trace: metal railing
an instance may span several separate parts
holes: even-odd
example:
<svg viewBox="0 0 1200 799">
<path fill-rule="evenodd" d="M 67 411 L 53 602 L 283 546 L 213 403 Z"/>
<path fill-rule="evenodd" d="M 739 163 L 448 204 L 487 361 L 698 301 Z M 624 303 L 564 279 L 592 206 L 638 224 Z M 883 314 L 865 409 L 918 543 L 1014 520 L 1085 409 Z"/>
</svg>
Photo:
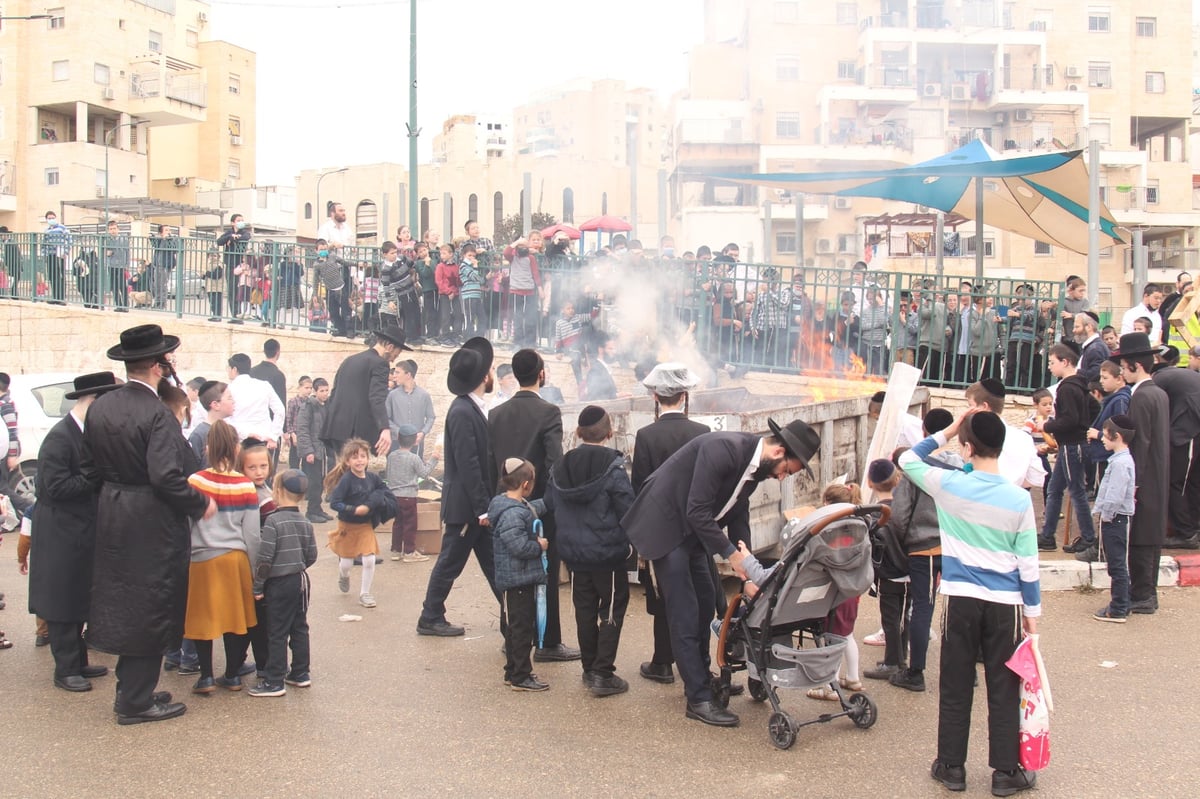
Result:
<svg viewBox="0 0 1200 799">
<path fill-rule="evenodd" d="M 995 279 L 974 286 L 974 278 L 893 272 L 858 273 L 844 269 L 698 261 L 539 256 L 540 289 L 527 293 L 515 288 L 511 266 L 501 252 L 484 253 L 479 270 L 482 285 L 478 298 L 439 296 L 433 280 L 435 262 L 418 264 L 423 285 L 411 318 L 373 293 L 380 258 L 377 248 L 345 248 L 339 252 L 350 282 L 343 305 L 351 321 L 345 331 L 349 336 L 388 321 L 410 325 L 409 340 L 455 345 L 470 335 L 486 335 L 495 342 L 536 347 L 570 360 L 580 381 L 583 367 L 595 359 L 598 332 L 612 336 L 625 362 L 652 360 L 664 351 L 687 351 L 710 364 L 714 371 L 884 375 L 897 359 L 920 366 L 927 385 L 962 386 L 993 375 L 1017 392 L 1048 384 L 1044 354 L 1060 333 L 1063 301 L 1060 282 Z M 210 321 L 330 332 L 329 295 L 317 277 L 318 257 L 312 248 L 262 241 L 218 247 L 212 239 L 128 237 L 79 232 L 68 242 L 41 234 L 0 234 L 0 259 L 3 263 L 2 297 L 106 310 L 136 308 Z"/>
</svg>

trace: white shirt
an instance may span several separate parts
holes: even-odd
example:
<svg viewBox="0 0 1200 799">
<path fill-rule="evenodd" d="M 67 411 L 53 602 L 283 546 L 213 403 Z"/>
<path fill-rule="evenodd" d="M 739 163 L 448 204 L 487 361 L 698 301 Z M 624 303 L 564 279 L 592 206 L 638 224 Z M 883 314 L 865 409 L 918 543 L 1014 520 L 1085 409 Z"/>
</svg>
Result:
<svg viewBox="0 0 1200 799">
<path fill-rule="evenodd" d="M 254 437 L 267 441 L 276 441 L 281 438 L 286 410 L 284 405 L 268 382 L 256 379 L 247 374 L 240 374 L 228 385 L 234 401 L 234 412 L 227 420 L 235 429 L 241 438 Z"/>
<path fill-rule="evenodd" d="M 1005 423 L 1006 432 L 1003 446 L 998 459 L 998 470 L 1005 479 L 1019 487 L 1041 487 L 1045 479 L 1045 473 L 1031 435 L 1023 429 Z"/>
<path fill-rule="evenodd" d="M 1149 309 L 1144 303 L 1140 303 L 1124 313 L 1120 332 L 1120 336 L 1134 332 L 1134 322 L 1140 318 L 1148 318 L 1151 322 L 1150 342 L 1152 346 L 1156 345 L 1161 341 L 1162 327 L 1162 317 L 1158 311 Z"/>
<path fill-rule="evenodd" d="M 317 238 L 323 239 L 330 243 L 345 246 L 354 246 L 356 242 L 354 231 L 348 222 L 337 223 L 328 217 L 325 222 L 321 225 L 317 233 Z"/>
<path fill-rule="evenodd" d="M 912 448 L 925 437 L 924 433 L 922 420 L 912 414 L 906 413 L 901 417 L 902 425 L 901 431 L 897 439 L 896 446 Z"/>
<path fill-rule="evenodd" d="M 755 451 L 749 464 L 735 488 L 730 498 L 722 509 L 714 518 L 719 520 L 729 513 L 736 502 L 743 486 L 752 479 L 754 473 L 759 467 L 762 456 L 764 443 L 764 439 L 760 438 L 757 444 Z"/>
</svg>

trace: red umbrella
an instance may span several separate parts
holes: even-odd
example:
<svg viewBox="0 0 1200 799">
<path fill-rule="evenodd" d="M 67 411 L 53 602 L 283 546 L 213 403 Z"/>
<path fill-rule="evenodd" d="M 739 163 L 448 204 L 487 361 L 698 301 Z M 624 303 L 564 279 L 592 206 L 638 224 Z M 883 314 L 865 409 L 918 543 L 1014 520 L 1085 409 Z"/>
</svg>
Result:
<svg viewBox="0 0 1200 799">
<path fill-rule="evenodd" d="M 559 232 L 565 233 L 571 240 L 577 240 L 581 238 L 580 230 L 569 225 L 560 223 L 546 228 L 541 231 L 542 236 L 546 239 L 551 239 Z"/>
<path fill-rule="evenodd" d="M 620 218 L 610 215 L 604 215 L 588 220 L 579 226 L 579 231 L 616 232 L 627 232 L 632 230 L 632 225 L 628 222 Z"/>
</svg>

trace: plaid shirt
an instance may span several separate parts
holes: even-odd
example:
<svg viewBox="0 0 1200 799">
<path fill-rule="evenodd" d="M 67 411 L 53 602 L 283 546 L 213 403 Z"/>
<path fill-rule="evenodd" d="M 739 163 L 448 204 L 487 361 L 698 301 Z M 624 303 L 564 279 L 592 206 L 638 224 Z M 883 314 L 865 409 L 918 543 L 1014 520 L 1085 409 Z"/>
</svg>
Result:
<svg viewBox="0 0 1200 799">
<path fill-rule="evenodd" d="M 284 432 L 290 434 L 296 433 L 296 427 L 298 414 L 308 400 L 299 396 L 294 396 L 288 402 L 286 406 Z"/>
<path fill-rule="evenodd" d="M 791 294 L 790 289 L 784 288 L 777 291 L 766 290 L 760 291 L 751 313 L 750 326 L 752 330 L 761 331 L 771 328 L 786 328 L 791 307 Z"/>
<path fill-rule="evenodd" d="M 380 295 L 380 280 L 377 278 L 364 278 L 362 285 L 362 302 L 368 303 L 378 304 Z"/>
</svg>

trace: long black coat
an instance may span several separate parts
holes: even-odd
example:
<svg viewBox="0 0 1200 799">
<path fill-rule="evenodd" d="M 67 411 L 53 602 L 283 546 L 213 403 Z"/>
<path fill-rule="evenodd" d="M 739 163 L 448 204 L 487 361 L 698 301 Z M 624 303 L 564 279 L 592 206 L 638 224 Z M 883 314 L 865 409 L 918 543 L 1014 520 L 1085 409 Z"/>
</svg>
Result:
<svg viewBox="0 0 1200 799">
<path fill-rule="evenodd" d="M 342 442 L 355 437 L 363 439 L 373 447 L 384 429 L 389 427 L 386 405 L 388 389 L 389 362 L 372 348 L 346 358 L 338 368 L 334 382 L 333 390 L 327 403 L 324 427 L 320 437 L 326 441 Z M 337 457 L 341 454 L 330 452 L 331 457 Z"/>
<path fill-rule="evenodd" d="M 1165 392 L 1168 398 L 1170 410 L 1170 443 L 1172 447 L 1187 446 L 1200 435 L 1200 374 L 1190 369 L 1177 367 L 1159 367 L 1153 373 L 1152 378 L 1155 384 Z"/>
<path fill-rule="evenodd" d="M 89 410 L 85 428 L 82 467 L 87 478 L 102 483 L 98 513 L 88 643 L 94 649 L 120 655 L 155 656 L 177 642 L 182 633 L 191 545 L 189 519 L 200 519 L 206 510 L 208 499 L 187 484 L 187 470 L 192 459 L 176 418 L 146 385 L 131 382 L 97 399 Z"/>
<path fill-rule="evenodd" d="M 497 479 L 488 434 L 488 424 L 483 412 L 469 396 L 459 396 L 453 400 L 446 415 L 444 433 L 444 476 L 441 506 L 442 521 L 448 526 L 460 526 L 469 522 L 476 522 L 479 516 L 487 514 L 491 498 L 496 492 Z"/>
<path fill-rule="evenodd" d="M 544 497 L 549 472 L 562 457 L 563 424 L 561 411 L 559 407 L 543 399 L 535 392 L 522 390 L 515 393 L 513 397 L 490 411 L 488 416 L 490 441 L 497 475 L 505 459 L 516 456 L 529 461 L 535 466 L 535 483 L 531 499 Z"/>
<path fill-rule="evenodd" d="M 672 455 L 691 440 L 710 431 L 709 426 L 690 420 L 681 413 L 670 412 L 661 416 L 658 420 L 638 430 L 635 439 L 631 479 L 634 492 L 640 493 L 642 486 L 652 473 L 656 470 Z"/>
<path fill-rule="evenodd" d="M 717 432 L 702 435 L 688 442 L 656 470 L 644 484 L 634 504 L 622 520 L 622 525 L 640 555 L 649 560 L 660 558 L 675 549 L 690 536 L 697 537 L 708 553 L 727 557 L 736 549 L 731 539 L 749 541 L 749 497 L 758 485 L 753 480 L 738 488 L 759 444 L 760 437 L 754 434 Z M 735 491 L 739 491 L 738 499 L 723 517 L 717 518 Z"/>
<path fill-rule="evenodd" d="M 1149 546 L 1161 546 L 1166 536 L 1169 478 L 1169 431 L 1170 409 L 1167 394 L 1150 379 L 1140 384 L 1131 398 L 1128 413 L 1134 424 L 1136 433 L 1131 448 L 1135 469 L 1136 491 L 1135 495 L 1136 507 L 1131 526 L 1130 545 Z"/>
<path fill-rule="evenodd" d="M 86 622 L 89 615 L 99 486 L 84 476 L 81 465 L 83 433 L 75 419 L 69 415 L 57 423 L 46 436 L 38 453 L 37 498 L 33 520 L 34 532 L 30 542 L 29 611 L 48 621 L 70 623 Z"/>
</svg>

